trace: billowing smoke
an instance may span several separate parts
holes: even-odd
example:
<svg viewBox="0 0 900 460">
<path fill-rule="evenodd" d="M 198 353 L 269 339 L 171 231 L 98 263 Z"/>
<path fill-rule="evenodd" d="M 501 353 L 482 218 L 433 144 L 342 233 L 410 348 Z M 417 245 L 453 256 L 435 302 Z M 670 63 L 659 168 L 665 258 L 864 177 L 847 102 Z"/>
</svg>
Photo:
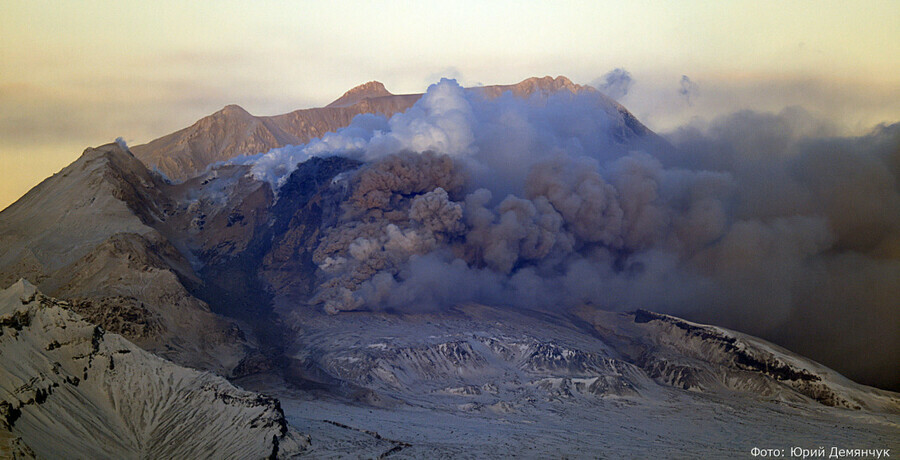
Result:
<svg viewBox="0 0 900 460">
<path fill-rule="evenodd" d="M 634 82 L 632 74 L 623 68 L 617 68 L 608 72 L 592 84 L 598 90 L 613 99 L 619 101 L 627 95 Z"/>
<path fill-rule="evenodd" d="M 300 147 L 288 147 L 238 161 L 253 162 L 253 174 L 276 185 L 297 163 L 313 155 L 340 154 L 367 161 L 347 179 L 348 193 L 339 222 L 326 230 L 312 258 L 320 270 L 320 285 L 312 300 L 332 313 L 358 309 L 429 310 L 468 301 L 533 308 L 562 308 L 587 303 L 611 310 L 652 309 L 725 325 L 770 338 L 869 382 L 894 387 L 899 380 L 896 325 L 900 323 L 900 125 L 882 126 L 863 138 L 832 138 L 834 128 L 795 108 L 776 114 L 741 112 L 703 126 L 685 127 L 667 136 L 670 144 L 641 142 L 636 130 L 622 134 L 625 119 L 598 94 L 590 91 L 521 99 L 507 95 L 490 101 L 445 79 L 432 87 L 411 110 L 388 119 L 369 115 L 357 117 L 349 127 Z"/>
<path fill-rule="evenodd" d="M 694 82 L 686 75 L 682 75 L 680 82 L 679 94 L 681 95 L 689 106 L 693 104 L 692 99 L 696 97 L 696 94 L 698 90 L 698 85 Z"/>
<path fill-rule="evenodd" d="M 713 245 L 692 255 L 690 264 L 715 282 L 720 293 L 712 302 L 692 313 L 695 317 L 761 335 L 869 383 L 900 389 L 900 341 L 896 330 L 900 320 L 900 169 L 900 124 L 880 126 L 865 136 L 854 138 L 835 137 L 836 128 L 795 108 L 772 114 L 740 112 L 718 120 L 703 128 L 684 128 L 668 136 L 679 149 L 663 159 L 665 167 L 727 171 L 737 184 L 730 208 L 727 233 Z"/>
</svg>

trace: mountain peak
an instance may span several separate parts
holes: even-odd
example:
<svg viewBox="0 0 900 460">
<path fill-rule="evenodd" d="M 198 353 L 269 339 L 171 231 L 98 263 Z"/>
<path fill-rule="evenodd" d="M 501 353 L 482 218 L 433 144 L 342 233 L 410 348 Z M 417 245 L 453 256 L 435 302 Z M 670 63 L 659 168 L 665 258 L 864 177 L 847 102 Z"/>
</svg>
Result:
<svg viewBox="0 0 900 460">
<path fill-rule="evenodd" d="M 229 104 L 224 107 L 215 114 L 221 114 L 227 116 L 248 116 L 252 115 L 240 106 L 235 104 Z"/>
<path fill-rule="evenodd" d="M 552 92 L 562 90 L 567 90 L 574 93 L 584 90 L 585 86 L 575 84 L 571 80 L 564 76 L 558 76 L 554 78 L 550 76 L 542 77 L 531 77 L 513 86 L 525 92 L 530 93 L 541 91 L 548 91 Z"/>
<path fill-rule="evenodd" d="M 11 306 L 11 308 L 17 308 L 19 305 L 11 300 L 16 299 L 26 299 L 34 294 L 37 290 L 37 288 L 25 278 L 20 278 L 20 279 L 8 287 L 4 289 L 0 286 L 0 310 L 4 314 L 8 314 L 11 312 L 2 310 L 6 306 Z"/>
<path fill-rule="evenodd" d="M 509 85 L 496 85 L 480 87 L 476 89 L 488 97 L 498 97 L 506 92 L 510 92 L 517 97 L 529 97 L 535 94 L 547 95 L 562 91 L 567 91 L 571 93 L 578 93 L 588 91 L 596 91 L 589 87 L 576 84 L 566 77 L 562 76 L 553 77 L 549 76 L 535 77 L 528 78 L 518 83 Z"/>
<path fill-rule="evenodd" d="M 388 96 L 392 95 L 381 82 L 375 81 L 371 81 L 357 86 L 344 93 L 341 97 L 330 104 L 326 107 L 344 107 L 352 105 L 364 99 L 368 98 Z"/>
</svg>

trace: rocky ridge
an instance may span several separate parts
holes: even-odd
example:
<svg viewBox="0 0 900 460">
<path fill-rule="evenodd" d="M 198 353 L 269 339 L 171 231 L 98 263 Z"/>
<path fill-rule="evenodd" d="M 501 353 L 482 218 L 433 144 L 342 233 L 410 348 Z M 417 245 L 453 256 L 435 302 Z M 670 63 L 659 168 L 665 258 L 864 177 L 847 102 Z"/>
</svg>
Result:
<svg viewBox="0 0 900 460">
<path fill-rule="evenodd" d="M 179 206 L 163 178 L 149 171 L 125 149 L 115 143 L 87 150 L 78 160 L 43 182 L 0 214 L 0 285 L 8 286 L 21 277 L 32 280 L 44 292 L 55 297 L 71 300 L 79 312 L 106 329 L 121 333 L 145 348 L 182 364 L 228 375 L 243 357 L 249 344 L 236 324 L 210 312 L 209 306 L 190 292 L 191 287 L 201 283 L 192 265 L 192 253 L 175 248 L 171 220 L 178 213 Z"/>
<path fill-rule="evenodd" d="M 300 452 L 310 441 L 287 425 L 278 401 L 236 388 L 221 377 L 181 367 L 144 351 L 121 336 L 83 320 L 72 308 L 71 303 L 44 296 L 26 280 L 21 280 L 0 293 L 0 420 L 0 454 L 17 457 L 60 458 L 71 456 L 130 458 L 284 458 Z"/>
<path fill-rule="evenodd" d="M 348 125 L 356 115 L 368 113 L 389 116 L 407 110 L 420 99 L 422 94 L 392 95 L 381 82 L 373 81 L 355 87 L 325 107 L 296 110 L 286 114 L 270 116 L 253 116 L 237 105 L 230 105 L 215 113 L 201 119 L 191 126 L 141 145 L 130 148 L 135 155 L 151 169 L 156 168 L 174 180 L 184 180 L 197 175 L 211 164 L 244 154 L 251 155 L 287 145 L 299 145 Z M 488 98 L 496 98 L 507 92 L 516 97 L 526 98 L 535 95 L 547 95 L 562 91 L 574 93 L 587 92 L 595 95 L 599 104 L 605 106 L 611 115 L 623 118 L 622 133 L 613 133 L 623 140 L 630 135 L 652 135 L 651 131 L 644 126 L 622 106 L 590 87 L 576 84 L 564 76 L 552 77 L 529 78 L 519 83 L 510 85 L 494 85 L 470 88 Z"/>
</svg>

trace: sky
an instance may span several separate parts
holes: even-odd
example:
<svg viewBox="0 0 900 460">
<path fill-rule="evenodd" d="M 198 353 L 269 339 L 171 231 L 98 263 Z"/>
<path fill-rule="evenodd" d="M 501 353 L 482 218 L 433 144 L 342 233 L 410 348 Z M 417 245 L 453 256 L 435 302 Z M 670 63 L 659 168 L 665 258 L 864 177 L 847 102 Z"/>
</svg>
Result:
<svg viewBox="0 0 900 460">
<path fill-rule="evenodd" d="M 605 74 L 617 68 L 626 70 L 633 80 L 618 100 L 654 131 L 664 133 L 687 123 L 699 123 L 743 109 L 775 112 L 798 105 L 849 134 L 863 134 L 879 123 L 900 120 L 900 1 L 733 1 L 729 2 L 471 1 L 442 2 L 162 1 L 87 1 L 73 2 L 0 0 L 0 209 L 7 206 L 39 182 L 76 159 L 84 149 L 122 137 L 131 145 L 141 144 L 186 126 L 228 104 L 237 103 L 255 115 L 270 115 L 327 104 L 355 85 L 378 79 L 393 93 L 421 92 L 442 77 L 453 77 L 466 86 L 515 83 L 531 76 L 564 75 L 580 84 L 597 84 Z"/>
</svg>

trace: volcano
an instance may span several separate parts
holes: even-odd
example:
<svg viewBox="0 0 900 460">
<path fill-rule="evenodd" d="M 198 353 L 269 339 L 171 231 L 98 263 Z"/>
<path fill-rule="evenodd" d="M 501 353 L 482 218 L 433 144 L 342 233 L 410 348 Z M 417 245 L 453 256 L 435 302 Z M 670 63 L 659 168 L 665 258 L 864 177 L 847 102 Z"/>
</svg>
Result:
<svg viewBox="0 0 900 460">
<path fill-rule="evenodd" d="M 653 310 L 688 297 L 715 301 L 718 265 L 736 245 L 733 232 L 753 232 L 753 223 L 728 213 L 734 178 L 720 171 L 696 171 L 670 165 L 684 153 L 646 127 L 622 106 L 592 88 L 545 76 L 507 85 L 465 88 L 445 79 L 422 94 L 393 95 L 378 81 L 358 86 L 325 107 L 260 118 L 232 104 L 182 130 L 133 148 L 115 142 L 86 150 L 74 163 L 44 181 L 0 214 L 0 305 L 0 453 L 22 457 L 89 456 L 142 457 L 442 456 L 483 457 L 572 455 L 577 457 L 745 455 L 754 448 L 895 447 L 900 416 L 900 394 L 856 383 L 825 365 L 750 334 Z M 777 251 L 811 257 L 840 250 L 810 217 L 760 222 Z M 646 286 L 669 288 L 662 297 Z M 764 250 L 741 253 L 751 260 Z"/>
</svg>

